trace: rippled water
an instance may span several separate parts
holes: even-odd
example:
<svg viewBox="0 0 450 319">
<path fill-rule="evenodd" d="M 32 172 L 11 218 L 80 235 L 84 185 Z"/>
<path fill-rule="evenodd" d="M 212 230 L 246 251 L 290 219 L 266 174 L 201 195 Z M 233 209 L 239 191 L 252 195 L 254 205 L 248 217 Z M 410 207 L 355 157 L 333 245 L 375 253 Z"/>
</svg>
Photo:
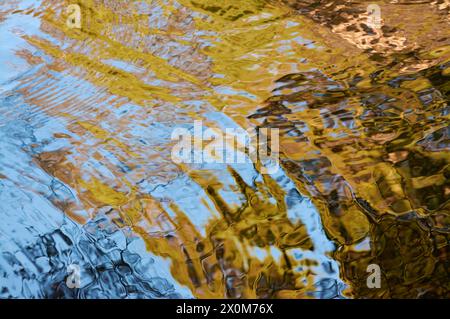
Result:
<svg viewBox="0 0 450 319">
<path fill-rule="evenodd" d="M 449 149 L 450 3 L 446 1 L 372 1 L 381 8 L 382 27 L 368 26 L 367 2 L 278 0 L 129 0 L 2 0 L 0 4 L 0 249 L 0 298 L 161 298 L 184 297 L 209 298 L 355 298 L 450 297 L 449 236 L 450 215 Z M 224 128 L 280 128 L 280 171 L 263 175 L 259 164 L 176 164 L 171 158 L 171 134 L 176 127 L 190 128 L 200 119 L 205 127 Z M 81 29 L 68 27 L 66 9 L 72 3 L 81 7 Z M 380 289 L 366 286 L 369 264 L 378 264 L 382 272 Z M 67 287 L 68 267 L 75 264 L 81 269 L 81 288 Z"/>
</svg>

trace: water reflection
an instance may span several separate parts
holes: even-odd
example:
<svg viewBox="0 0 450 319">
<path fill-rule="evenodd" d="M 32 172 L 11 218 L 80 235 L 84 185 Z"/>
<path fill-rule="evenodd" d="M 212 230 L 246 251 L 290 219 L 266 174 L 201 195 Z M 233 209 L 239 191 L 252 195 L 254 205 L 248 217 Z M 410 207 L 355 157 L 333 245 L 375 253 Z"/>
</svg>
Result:
<svg viewBox="0 0 450 319">
<path fill-rule="evenodd" d="M 275 298 L 448 297 L 449 189 L 448 179 L 449 7 L 442 1 L 396 4 L 378 1 L 383 13 L 383 26 L 377 31 L 363 23 L 368 16 L 364 5 L 338 0 L 325 6 L 321 1 L 138 1 L 64 0 L 20 1 L 7 0 L 0 4 L 1 59 L 6 69 L 0 76 L 0 212 L 4 221 L 0 226 L 1 297 L 157 298 L 184 297 Z M 261 174 L 261 164 L 217 165 L 175 164 L 171 158 L 171 134 L 176 127 L 191 127 L 196 120 L 216 129 L 266 127 L 280 129 L 281 170 L 271 175 Z M 383 270 L 380 290 L 366 287 L 367 265 L 376 263 Z M 75 2 L 82 11 L 82 29 L 68 28 L 66 7 Z M 67 265 L 78 264 L 81 269 L 81 288 L 69 289 L 66 284 Z M 412 17 L 421 17 L 421 23 L 414 22 Z"/>
</svg>

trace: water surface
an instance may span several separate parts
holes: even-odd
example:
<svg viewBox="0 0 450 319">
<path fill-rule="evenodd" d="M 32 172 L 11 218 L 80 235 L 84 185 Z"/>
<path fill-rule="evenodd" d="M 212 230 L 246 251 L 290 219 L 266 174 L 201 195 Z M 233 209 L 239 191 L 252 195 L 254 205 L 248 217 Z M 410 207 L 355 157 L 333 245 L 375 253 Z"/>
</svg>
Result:
<svg viewBox="0 0 450 319">
<path fill-rule="evenodd" d="M 381 8 L 381 27 L 368 24 L 367 2 L 271 0 L 147 0 L 133 1 L 95 0 L 3 0 L 0 5 L 0 225 L 0 298 L 399 298 L 450 297 L 449 234 L 450 215 L 449 148 L 450 4 L 446 1 L 372 1 Z M 278 128 L 280 132 L 280 169 L 275 174 L 261 174 L 261 164 L 176 164 L 171 157 L 173 130 L 180 127 L 192 129 L 195 120 L 220 131 L 229 128 Z M 66 286 L 67 266 L 75 264 L 81 268 L 81 288 L 71 289 Z M 369 264 L 378 264 L 382 272 L 381 287 L 373 290 L 366 285 Z M 68 5 L 77 3 L 81 10 L 81 29 L 71 28 L 66 22 Z"/>
</svg>

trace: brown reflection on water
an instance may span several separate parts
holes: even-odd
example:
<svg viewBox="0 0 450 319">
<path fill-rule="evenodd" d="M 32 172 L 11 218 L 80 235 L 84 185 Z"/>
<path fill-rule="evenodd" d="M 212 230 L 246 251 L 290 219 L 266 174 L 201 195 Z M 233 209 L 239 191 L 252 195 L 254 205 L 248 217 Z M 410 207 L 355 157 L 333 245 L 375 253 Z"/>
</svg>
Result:
<svg viewBox="0 0 450 319">
<path fill-rule="evenodd" d="M 71 135 L 55 133 L 55 138 L 65 140 L 71 145 L 63 150 L 39 154 L 35 160 L 48 172 L 76 190 L 80 203 L 55 203 L 77 222 L 83 223 L 104 210 L 117 225 L 128 225 L 145 240 L 149 250 L 158 255 L 170 258 L 172 275 L 198 297 L 252 298 L 257 297 L 306 298 L 317 289 L 311 259 L 297 260 L 291 256 L 294 249 L 314 250 L 314 241 L 301 221 L 295 222 L 288 217 L 287 192 L 276 179 L 266 176 L 252 186 L 244 180 L 244 172 L 225 166 L 219 171 L 174 164 L 170 158 L 171 142 L 154 136 L 152 146 L 140 145 L 133 127 L 162 123 L 191 123 L 199 118 L 210 124 L 209 112 L 222 112 L 242 127 L 275 127 L 281 130 L 281 166 L 301 194 L 310 197 L 320 215 L 325 233 L 337 246 L 329 256 L 339 262 L 340 277 L 348 286 L 343 295 L 351 297 L 449 297 L 449 165 L 448 131 L 449 61 L 448 7 L 439 2 L 395 5 L 378 1 L 383 11 L 384 26 L 381 31 L 372 33 L 360 24 L 367 17 L 363 6 L 340 0 L 327 5 L 311 1 L 165 1 L 131 2 L 79 0 L 83 15 L 82 30 L 66 27 L 64 9 L 70 1 L 46 1 L 32 13 L 40 17 L 42 31 L 53 36 L 56 43 L 42 37 L 23 35 L 31 44 L 53 59 L 46 63 L 29 52 L 19 52 L 30 64 L 41 65 L 41 70 L 23 81 L 23 93 L 30 104 L 67 124 Z M 184 207 L 144 192 L 138 184 L 146 179 L 161 185 L 169 184 L 180 175 L 189 177 L 205 194 L 202 205 L 212 214 L 204 229 L 187 215 Z M 382 288 L 366 288 L 367 264 L 378 263 L 383 271 Z M 94 95 L 77 90 L 77 82 L 84 79 L 98 88 Z M 132 113 L 122 117 L 114 111 L 130 103 L 140 107 Z M 238 204 L 229 202 L 224 189 L 242 199 Z M 256 258 L 252 251 L 255 246 L 267 252 L 264 258 Z M 408 28 L 412 16 L 423 17 L 423 23 Z M 70 79 L 63 87 L 54 72 Z M 46 83 L 45 89 L 31 93 L 38 83 Z M 280 256 L 270 253 L 274 247 Z"/>
</svg>

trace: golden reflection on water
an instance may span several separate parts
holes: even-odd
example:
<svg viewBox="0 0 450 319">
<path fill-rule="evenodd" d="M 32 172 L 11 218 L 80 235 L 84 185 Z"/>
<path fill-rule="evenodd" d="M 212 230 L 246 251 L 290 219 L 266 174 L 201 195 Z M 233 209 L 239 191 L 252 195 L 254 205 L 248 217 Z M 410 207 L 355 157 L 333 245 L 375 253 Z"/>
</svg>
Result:
<svg viewBox="0 0 450 319">
<path fill-rule="evenodd" d="M 335 1 L 314 6 L 313 1 L 163 0 L 157 1 L 43 0 L 39 6 L 25 13 L 39 18 L 41 34 L 21 36 L 43 55 L 24 50 L 17 53 L 31 65 L 40 66 L 39 71 L 20 81 L 26 102 L 66 124 L 70 134 L 54 131 L 54 138 L 67 141 L 65 148 L 36 155 L 35 159 L 44 170 L 76 191 L 79 202 L 53 203 L 82 225 L 103 209 L 117 226 L 128 226 L 145 240 L 148 250 L 171 261 L 171 275 L 198 298 L 301 298 L 338 296 L 340 279 L 346 286 L 341 293 L 347 297 L 449 297 L 449 159 L 448 136 L 449 56 L 448 7 L 443 3 L 397 4 L 378 1 L 383 11 L 383 29 L 372 32 L 361 25 L 366 17 L 364 4 Z M 284 178 L 258 174 L 251 184 L 239 169 L 225 166 L 218 170 L 172 163 L 170 156 L 172 141 L 159 137 L 151 127 L 191 123 L 201 119 L 209 126 L 215 126 L 214 112 L 219 112 L 241 127 L 279 127 L 281 160 Z M 140 185 L 144 179 L 156 185 L 168 185 L 182 175 L 197 187 L 199 205 L 210 214 L 204 224 L 199 223 L 175 200 L 156 196 Z M 323 250 L 301 218 L 294 219 L 289 213 L 301 198 L 311 198 L 310 209 L 317 210 L 325 234 L 336 248 Z M 317 285 L 318 265 L 327 258 L 339 264 L 335 295 L 319 294 L 334 289 Z M 66 6 L 76 3 L 82 8 L 82 29 L 70 29 L 66 24 Z M 381 289 L 370 289 L 366 286 L 367 264 L 379 264 L 383 272 Z M 297 258 L 298 251 L 322 254 L 325 259 Z M 139 142 L 139 128 L 151 139 L 151 146 Z M 138 106 L 126 114 L 119 111 L 129 104 Z M 95 86 L 95 91 L 86 91 L 83 80 Z M 410 16 L 421 17 L 423 24 L 412 23 Z"/>
</svg>

